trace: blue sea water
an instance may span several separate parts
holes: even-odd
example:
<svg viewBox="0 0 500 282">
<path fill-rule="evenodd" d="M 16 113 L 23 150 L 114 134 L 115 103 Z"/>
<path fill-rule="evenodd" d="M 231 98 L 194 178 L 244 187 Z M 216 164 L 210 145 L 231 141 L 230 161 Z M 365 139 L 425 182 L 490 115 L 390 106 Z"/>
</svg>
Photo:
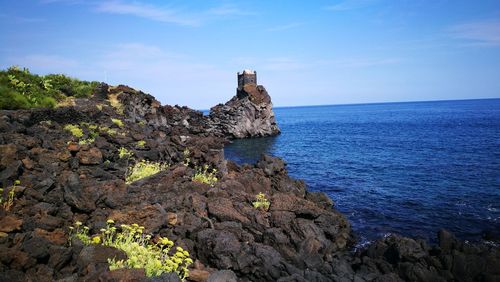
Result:
<svg viewBox="0 0 500 282">
<path fill-rule="evenodd" d="M 500 99 L 478 100 L 371 104 L 275 108 L 276 119 L 283 133 L 276 137 L 234 141 L 225 147 L 225 157 L 240 163 L 253 163 L 264 153 L 282 157 L 287 163 L 290 176 L 305 180 L 309 190 L 326 192 L 334 201 L 337 209 L 347 215 L 358 238 L 363 242 L 375 239 L 390 232 L 435 241 L 437 231 L 443 227 L 455 233 L 459 238 L 477 241 L 486 233 L 498 234 L 500 230 Z"/>
</svg>

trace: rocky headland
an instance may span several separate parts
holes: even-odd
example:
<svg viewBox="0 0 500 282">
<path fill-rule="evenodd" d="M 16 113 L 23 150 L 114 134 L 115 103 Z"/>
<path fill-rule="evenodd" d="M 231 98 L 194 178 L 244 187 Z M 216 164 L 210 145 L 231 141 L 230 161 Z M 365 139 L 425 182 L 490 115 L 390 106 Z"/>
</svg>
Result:
<svg viewBox="0 0 500 282">
<path fill-rule="evenodd" d="M 226 103 L 217 105 L 210 109 L 209 122 L 216 131 L 224 136 L 232 138 L 242 138 L 271 136 L 279 134 L 280 130 L 277 125 L 272 107 L 271 99 L 264 86 L 257 84 L 256 71 L 244 70 L 240 75 L 238 72 L 238 86 L 236 95 Z"/>
<path fill-rule="evenodd" d="M 332 201 L 323 193 L 309 192 L 304 182 L 288 176 L 285 162 L 277 157 L 264 156 L 255 164 L 239 165 L 224 158 L 223 146 L 228 139 L 271 135 L 279 133 L 272 111 L 271 99 L 264 88 L 250 83 L 238 88 L 236 96 L 227 103 L 213 108 L 209 117 L 187 107 L 163 106 L 151 96 L 126 86 L 99 85 L 90 98 L 74 99 L 71 105 L 49 109 L 0 111 L 0 180 L 4 188 L 4 204 L 12 190 L 12 205 L 0 207 L 0 281 L 179 281 L 179 277 L 173 273 L 148 278 L 143 268 L 109 270 L 108 258 L 127 258 L 122 251 L 98 244 L 84 244 L 79 239 L 70 239 L 70 227 L 79 222 L 88 227 L 89 234 L 97 234 L 111 220 L 119 224 L 144 226 L 144 233 L 168 238 L 187 251 L 194 262 L 189 267 L 189 281 L 500 281 L 500 252 L 497 246 L 459 241 L 443 229 L 438 235 L 439 244 L 431 246 L 424 241 L 392 235 L 381 239 L 359 250 L 353 249 L 356 239 L 345 216 L 336 210 Z M 143 160 L 168 165 L 155 174 L 133 182 L 127 179 L 130 168 Z M 216 176 L 213 182 L 195 181 L 202 168 Z M 264 195 L 268 206 L 255 206 L 256 195 Z"/>
</svg>

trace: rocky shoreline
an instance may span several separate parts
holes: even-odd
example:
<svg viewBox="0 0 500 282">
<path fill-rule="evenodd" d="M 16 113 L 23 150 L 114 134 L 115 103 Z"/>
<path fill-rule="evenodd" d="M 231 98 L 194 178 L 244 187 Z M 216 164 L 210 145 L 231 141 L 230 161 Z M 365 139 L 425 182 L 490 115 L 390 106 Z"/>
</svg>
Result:
<svg viewBox="0 0 500 282">
<path fill-rule="evenodd" d="M 498 247 L 462 242 L 443 230 L 438 233 L 439 245 L 429 246 L 426 242 L 394 235 L 383 238 L 356 252 L 352 248 L 356 241 L 346 217 L 334 208 L 334 204 L 325 194 L 307 191 L 305 182 L 288 177 L 285 161 L 265 155 L 257 164 L 241 166 L 224 158 L 223 148 L 227 139 L 279 134 L 274 117 L 270 98 L 264 88 L 244 86 L 229 103 L 214 107 L 208 117 L 187 107 L 163 106 L 151 96 L 125 86 L 111 87 L 102 83 L 90 99 L 75 99 L 75 105 L 51 109 L 0 111 L 0 180 L 5 188 L 4 195 L 14 188 L 13 205 L 7 209 L 0 209 L 0 281 L 180 281 L 176 274 L 169 274 L 148 278 L 142 269 L 109 270 L 108 258 L 125 256 L 121 251 L 99 245 L 85 245 L 77 241 L 68 245 L 68 228 L 78 221 L 89 227 L 91 233 L 97 233 L 110 219 L 121 224 L 141 224 L 147 233 L 167 237 L 190 253 L 194 262 L 190 267 L 188 281 L 500 281 L 500 252 Z M 129 184 L 125 180 L 127 168 L 143 159 L 168 164 L 168 168 L 154 175 Z M 212 185 L 191 180 L 203 165 L 217 170 L 217 182 Z M 263 193 L 269 202 L 269 209 L 257 209 L 252 205 L 258 193 Z M 78 125 L 83 135 L 78 138 L 66 129 L 68 124 Z M 131 158 L 124 158 L 120 153 L 121 147 L 130 152 Z"/>
</svg>

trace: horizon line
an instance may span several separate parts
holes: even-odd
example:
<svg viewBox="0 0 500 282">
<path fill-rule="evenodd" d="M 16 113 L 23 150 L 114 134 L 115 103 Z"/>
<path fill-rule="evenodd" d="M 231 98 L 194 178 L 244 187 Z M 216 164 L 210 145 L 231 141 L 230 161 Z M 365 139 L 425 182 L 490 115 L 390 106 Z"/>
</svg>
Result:
<svg viewBox="0 0 500 282">
<path fill-rule="evenodd" d="M 482 100 L 489 100 L 500 99 L 500 97 L 486 97 L 484 98 L 475 98 L 453 99 L 448 99 L 426 100 L 421 100 L 399 101 L 376 102 L 368 102 L 350 103 L 328 104 L 319 104 L 303 105 L 281 106 L 274 106 L 273 104 L 273 108 L 290 108 L 309 107 L 313 107 L 334 106 L 338 106 L 361 105 L 367 105 L 386 104 L 409 103 L 414 103 L 437 102 L 465 101 Z"/>
<path fill-rule="evenodd" d="M 486 100 L 491 100 L 500 99 L 500 97 L 488 97 L 484 98 L 475 98 L 453 99 L 448 99 L 426 100 L 399 101 L 375 102 L 370 102 L 350 103 L 328 104 L 317 104 L 303 105 L 281 106 L 274 106 L 273 104 L 273 109 L 292 108 L 315 107 L 339 106 L 369 105 L 388 104 L 411 103 L 415 103 L 438 102 L 442 102 L 463 101 Z M 210 108 L 206 109 L 194 109 L 202 112 L 206 111 L 210 111 Z"/>
</svg>

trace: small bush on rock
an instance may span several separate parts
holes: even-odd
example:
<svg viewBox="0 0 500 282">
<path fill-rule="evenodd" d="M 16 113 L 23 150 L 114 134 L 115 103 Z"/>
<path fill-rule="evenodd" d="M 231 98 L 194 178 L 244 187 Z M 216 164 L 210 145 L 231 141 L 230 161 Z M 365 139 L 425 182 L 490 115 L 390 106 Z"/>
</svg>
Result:
<svg viewBox="0 0 500 282">
<path fill-rule="evenodd" d="M 99 130 L 101 133 L 109 134 L 108 135 L 113 137 L 114 136 L 117 134 L 117 130 L 116 129 L 112 129 L 108 127 L 104 126 L 102 127 L 100 127 Z"/>
<path fill-rule="evenodd" d="M 64 129 L 70 132 L 74 137 L 79 138 L 78 144 L 83 145 L 89 145 L 95 142 L 95 138 L 100 135 L 99 134 L 97 130 L 98 126 L 97 125 L 88 123 L 86 122 L 82 122 L 81 121 L 80 126 L 72 124 L 69 124 L 65 125 Z M 81 138 L 85 135 L 83 129 L 86 128 L 86 130 L 88 137 L 84 139 Z"/>
<path fill-rule="evenodd" d="M 168 168 L 168 164 L 163 164 L 159 162 L 150 162 L 146 160 L 142 160 L 129 168 L 126 178 L 126 183 L 129 184 L 136 181 L 146 177 L 151 176 L 164 170 Z"/>
<path fill-rule="evenodd" d="M 66 126 L 65 124 L 64 130 L 69 131 L 73 136 L 77 138 L 81 138 L 83 135 L 83 130 L 77 125 L 71 124 L 67 124 Z"/>
<path fill-rule="evenodd" d="M 89 145 L 95 142 L 95 139 L 93 138 L 89 138 L 85 139 L 79 140 L 78 144 L 81 145 Z"/>
<path fill-rule="evenodd" d="M 71 247 L 72 240 L 77 239 L 81 241 L 85 244 L 87 245 L 93 242 L 89 235 L 89 228 L 86 226 L 82 226 L 82 222 L 78 221 L 76 221 L 73 226 L 69 227 L 69 244 Z"/>
<path fill-rule="evenodd" d="M 123 147 L 122 146 L 119 150 L 119 157 L 120 159 L 125 158 L 130 158 L 133 154 L 133 152 Z"/>
<path fill-rule="evenodd" d="M 265 195 L 261 192 L 255 196 L 256 200 L 253 204 L 254 208 L 258 209 L 262 209 L 266 211 L 268 210 L 270 206 L 270 202 L 267 199 Z"/>
<path fill-rule="evenodd" d="M 148 277 L 158 276 L 164 273 L 175 272 L 182 281 L 189 275 L 188 266 L 193 263 L 188 252 L 184 250 L 180 247 L 176 247 L 175 252 L 172 250 L 174 243 L 166 237 L 158 237 L 153 241 L 151 235 L 143 233 L 144 227 L 137 224 L 128 225 L 122 224 L 119 228 L 115 227 L 115 222 L 111 219 L 107 221 L 106 227 L 100 230 L 101 233 L 91 237 L 88 233 L 89 228 L 85 226 L 80 222 L 76 222 L 74 227 L 70 227 L 70 239 L 76 239 L 81 240 L 85 245 L 94 244 L 98 244 L 119 249 L 125 252 L 127 256 L 127 260 L 108 259 L 109 266 L 110 270 L 125 268 L 143 268 Z"/>
<path fill-rule="evenodd" d="M 207 184 L 213 187 L 216 183 L 218 180 L 216 176 L 217 169 L 212 169 L 212 171 L 208 173 L 208 165 L 206 165 L 201 169 L 197 168 L 196 171 L 195 175 L 192 177 L 192 181 L 203 183 Z"/>
<path fill-rule="evenodd" d="M 125 125 L 124 124 L 122 120 L 118 119 L 115 119 L 113 118 L 111 119 L 113 123 L 121 128 Z"/>
<path fill-rule="evenodd" d="M 143 140 L 139 140 L 137 143 L 137 146 L 141 148 L 144 148 L 146 144 L 147 143 Z"/>
<path fill-rule="evenodd" d="M 4 189 L 2 188 L 0 188 L 0 202 L 1 208 L 2 206 L 4 210 L 9 211 L 13 205 L 14 203 L 15 189 L 19 184 L 20 186 L 20 182 L 21 181 L 17 180 L 13 183 L 15 184 L 12 186 L 7 194 L 7 199 L 6 197 L 5 203 L 3 197 Z"/>
</svg>

